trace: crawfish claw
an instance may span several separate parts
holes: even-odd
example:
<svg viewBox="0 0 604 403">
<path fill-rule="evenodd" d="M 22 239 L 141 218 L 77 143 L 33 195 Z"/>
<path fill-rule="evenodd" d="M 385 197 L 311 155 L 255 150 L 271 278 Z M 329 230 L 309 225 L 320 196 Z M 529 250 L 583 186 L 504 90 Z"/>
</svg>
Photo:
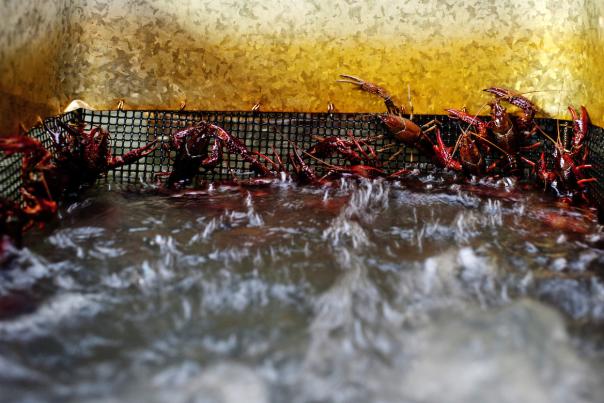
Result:
<svg viewBox="0 0 604 403">
<path fill-rule="evenodd" d="M 336 82 L 348 83 L 360 86 L 361 86 L 367 83 L 366 82 L 358 77 L 350 75 L 342 74 L 340 74 L 340 77 L 344 79 L 336 80 Z"/>
<path fill-rule="evenodd" d="M 537 111 L 535 105 L 528 99 L 516 91 L 508 89 L 501 87 L 490 87 L 482 91 L 484 91 L 492 94 L 499 98 L 501 98 L 514 105 L 522 109 L 527 114 L 533 114 Z"/>
<path fill-rule="evenodd" d="M 352 84 L 357 86 L 360 90 L 376 95 L 380 97 L 385 101 L 388 108 L 396 108 L 392 102 L 390 94 L 383 88 L 377 85 L 363 80 L 355 76 L 343 74 L 339 76 L 345 79 L 341 80 L 337 80 L 337 82 L 346 83 Z"/>
<path fill-rule="evenodd" d="M 404 108 L 396 106 L 392 100 L 391 95 L 383 88 L 377 85 L 363 80 L 355 76 L 343 74 L 339 76 L 343 79 L 335 81 L 337 82 L 346 83 L 356 85 L 358 89 L 381 97 L 384 101 L 388 111 L 388 113 L 393 114 L 399 115 L 404 112 Z"/>
<path fill-rule="evenodd" d="M 464 109 L 460 110 L 452 109 L 444 109 L 448 113 L 451 118 L 458 119 L 464 122 L 478 127 L 482 129 L 482 127 L 488 125 L 476 116 L 471 115 Z"/>
</svg>

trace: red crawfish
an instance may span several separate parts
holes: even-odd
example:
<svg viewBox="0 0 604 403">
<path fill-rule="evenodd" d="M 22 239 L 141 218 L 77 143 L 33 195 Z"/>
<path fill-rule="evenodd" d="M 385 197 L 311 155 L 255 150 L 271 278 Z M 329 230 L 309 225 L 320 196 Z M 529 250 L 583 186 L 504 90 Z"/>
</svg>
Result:
<svg viewBox="0 0 604 403">
<path fill-rule="evenodd" d="M 305 151 L 306 153 L 318 158 L 326 158 L 330 157 L 334 154 L 339 154 L 353 165 L 366 163 L 379 166 L 380 162 L 377 158 L 377 154 L 370 144 L 368 139 L 356 139 L 350 130 L 347 138 L 343 138 L 335 136 L 328 137 L 312 136 L 317 142 Z"/>
<path fill-rule="evenodd" d="M 587 150 L 583 151 L 583 143 L 589 128 L 589 120 L 586 109 L 582 107 L 581 118 L 577 116 L 575 109 L 571 106 L 569 110 L 573 119 L 572 129 L 573 135 L 569 142 L 566 133 L 569 127 L 566 127 L 564 136 L 558 136 L 557 140 L 552 140 L 554 144 L 552 170 L 548 169 L 545 159 L 546 154 L 542 153 L 539 161 L 535 163 L 525 158 L 522 159 L 532 166 L 537 176 L 546 186 L 553 190 L 560 200 L 566 204 L 577 203 L 583 200 L 587 201 L 586 184 L 597 181 L 595 178 L 587 177 L 583 171 L 592 168 L 591 164 L 586 164 Z M 570 144 L 570 150 L 565 147 Z"/>
<path fill-rule="evenodd" d="M 326 162 L 312 155 L 305 153 L 308 156 L 330 169 L 323 177 L 318 179 L 318 183 L 323 183 L 323 179 L 337 175 L 348 174 L 368 179 L 383 178 L 394 179 L 412 172 L 406 169 L 402 169 L 390 174 L 378 167 L 360 164 L 355 164 L 347 166 L 337 166 Z"/>
<path fill-rule="evenodd" d="M 519 108 L 520 109 L 520 113 L 512 118 L 517 131 L 522 132 L 528 132 L 527 134 L 534 132 L 535 126 L 534 118 L 537 111 L 536 106 L 529 100 L 521 94 L 513 90 L 500 87 L 491 87 L 483 90 L 496 96 L 494 105 L 499 104 L 499 101 L 502 100 Z M 506 113 L 505 108 L 495 113 L 499 114 Z"/>
<path fill-rule="evenodd" d="M 536 128 L 534 117 L 537 109 L 533 103 L 525 97 L 513 91 L 500 87 L 491 87 L 483 90 L 497 96 L 494 100 L 489 103 L 491 109 L 490 120 L 486 122 L 477 116 L 472 116 L 465 110 L 446 109 L 450 116 L 476 127 L 481 151 L 489 154 L 493 146 L 503 153 L 503 158 L 498 162 L 500 166 L 503 162 L 503 168 L 511 174 L 519 174 L 519 166 L 518 162 L 519 152 L 539 146 L 539 142 L 526 147 L 522 147 Z M 501 102 L 502 100 L 521 108 L 520 116 L 511 116 Z"/>
<path fill-rule="evenodd" d="M 340 75 L 342 79 L 336 81 L 355 85 L 358 89 L 378 96 L 383 99 L 387 109 L 387 114 L 378 116 L 395 140 L 402 143 L 407 146 L 416 148 L 421 151 L 424 155 L 432 156 L 439 165 L 457 170 L 462 169 L 452 159 L 439 134 L 437 134 L 437 142 L 431 140 L 427 133 L 436 130 L 438 122 L 434 120 L 424 125 L 420 126 L 413 122 L 413 108 L 411 104 L 411 113 L 408 119 L 402 116 L 405 111 L 403 107 L 396 106 L 393 101 L 391 96 L 384 88 L 351 75 Z M 399 150 L 389 159 L 393 159 L 403 151 Z"/>
<path fill-rule="evenodd" d="M 387 109 L 387 114 L 378 116 L 395 140 L 404 144 L 407 146 L 416 148 L 420 150 L 430 152 L 433 150 L 432 143 L 426 134 L 435 129 L 435 121 L 428 122 L 427 124 L 420 126 L 413 122 L 413 113 L 412 109 L 409 119 L 402 116 L 405 111 L 403 107 L 399 107 L 395 105 L 390 94 L 383 88 L 377 85 L 363 80 L 357 77 L 349 75 L 339 75 L 343 78 L 337 82 L 353 84 L 360 90 L 379 96 L 383 99 Z"/>
<path fill-rule="evenodd" d="M 505 152 L 508 171 L 514 174 L 519 174 L 519 166 L 518 162 L 520 152 L 539 146 L 540 142 L 525 146 L 531 136 L 538 128 L 534 118 L 538 108 L 527 98 L 515 91 L 500 87 L 491 87 L 483 90 L 496 96 L 495 100 L 489 103 L 491 110 L 491 120 L 489 124 L 493 138 L 494 143 Z M 501 104 L 501 100 L 520 108 L 520 113 L 514 116 L 510 115 L 505 108 Z"/>
<path fill-rule="evenodd" d="M 583 153 L 583 140 L 586 136 L 588 131 L 588 126 L 579 124 L 575 120 L 572 127 L 573 129 L 573 136 L 570 142 L 571 146 L 569 151 L 565 146 L 568 142 L 563 142 L 560 138 L 556 141 L 553 156 L 554 163 L 553 170 L 567 194 L 566 198 L 570 202 L 575 202 L 579 197 L 587 201 L 586 184 L 597 181 L 596 178 L 585 176 L 585 170 L 592 168 L 592 165 L 586 163 L 587 155 L 587 148 Z M 571 106 L 569 110 L 574 110 Z"/>
<path fill-rule="evenodd" d="M 459 152 L 461 165 L 464 172 L 473 175 L 479 175 L 485 172 L 485 159 L 479 148 L 476 133 L 465 131 L 459 136 Z"/>
<path fill-rule="evenodd" d="M 305 162 L 300 153 L 296 144 L 292 143 L 293 151 L 288 154 L 288 158 L 294 172 L 293 173 L 294 180 L 299 184 L 303 185 L 310 184 L 321 184 L 324 182 L 309 165 Z"/>
<path fill-rule="evenodd" d="M 230 153 L 239 154 L 244 161 L 249 163 L 252 169 L 261 176 L 272 176 L 272 172 L 260 162 L 258 158 L 268 159 L 269 158 L 256 152 L 249 151 L 243 143 L 220 127 L 206 122 L 202 121 L 192 126 L 184 128 L 174 133 L 171 137 L 168 149 L 175 152 L 173 165 L 167 181 L 167 186 L 182 185 L 189 185 L 202 168 L 206 171 L 211 171 L 222 162 L 224 147 Z"/>
<path fill-rule="evenodd" d="M 573 131 L 573 137 L 571 143 L 571 151 L 573 155 L 578 156 L 583 150 L 584 146 L 584 142 L 588 132 L 590 121 L 588 113 L 586 108 L 583 106 L 579 107 L 581 112 L 579 116 L 577 112 L 573 106 L 569 106 L 568 109 L 572 119 Z M 586 156 L 583 156 L 583 162 L 586 158 Z"/>
<path fill-rule="evenodd" d="M 538 180 L 542 182 L 546 188 L 551 187 L 555 191 L 557 195 L 560 195 L 560 191 L 558 189 L 557 178 L 558 178 L 557 174 L 553 171 L 548 169 L 547 164 L 545 157 L 545 153 L 542 152 L 539 159 L 536 163 L 527 159 L 526 157 L 521 157 L 523 161 L 527 163 L 532 166 L 534 172 Z"/>
<path fill-rule="evenodd" d="M 59 193 L 56 167 L 51 160 L 52 156 L 48 150 L 37 140 L 24 135 L 14 135 L 0 138 L 0 149 L 7 155 L 18 153 L 23 155 L 21 162 L 21 173 L 22 185 L 19 190 L 23 198 L 24 204 L 22 211 L 27 218 L 27 222 L 23 225 L 25 230 L 37 222 L 41 228 L 45 222 L 53 218 L 57 211 L 57 204 L 53 199 L 53 194 Z"/>
<path fill-rule="evenodd" d="M 110 141 L 111 135 L 106 129 L 95 125 L 88 131 L 85 124 L 70 125 L 56 118 L 57 130 L 50 128 L 48 124 L 44 123 L 46 131 L 50 134 L 55 150 L 54 159 L 60 174 L 68 178 L 66 187 L 68 191 L 77 190 L 81 184 L 93 184 L 100 175 L 114 169 L 134 162 L 152 153 L 156 148 L 156 140 L 136 149 L 132 150 L 121 156 L 114 156 L 111 151 Z"/>
</svg>

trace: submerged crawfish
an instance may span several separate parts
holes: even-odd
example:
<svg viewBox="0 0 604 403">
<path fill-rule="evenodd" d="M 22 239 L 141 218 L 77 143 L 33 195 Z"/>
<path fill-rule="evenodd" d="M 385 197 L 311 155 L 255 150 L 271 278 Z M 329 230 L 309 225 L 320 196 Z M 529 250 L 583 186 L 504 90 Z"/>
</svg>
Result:
<svg viewBox="0 0 604 403">
<path fill-rule="evenodd" d="M 44 122 L 45 130 L 50 134 L 55 150 L 54 158 L 61 177 L 65 182 L 65 189 L 69 191 L 77 190 L 83 184 L 93 184 L 101 174 L 124 165 L 130 164 L 151 153 L 156 149 L 156 140 L 142 147 L 132 150 L 121 156 L 112 155 L 110 144 L 110 133 L 102 127 L 95 126 L 86 131 L 84 123 L 73 126 L 58 120 L 54 120 L 61 129 L 53 130 Z"/>
<path fill-rule="evenodd" d="M 239 154 L 244 161 L 248 162 L 253 170 L 261 176 L 271 176 L 272 172 L 259 161 L 258 157 L 269 160 L 266 156 L 256 152 L 250 152 L 243 143 L 218 126 L 202 121 L 193 126 L 187 127 L 176 132 L 172 135 L 168 149 L 176 153 L 171 172 L 163 174 L 168 175 L 167 186 L 172 187 L 176 185 L 188 185 L 202 168 L 206 171 L 211 171 L 222 162 L 223 148 L 226 147 L 228 152 Z M 214 141 L 210 149 L 210 140 Z"/>
</svg>

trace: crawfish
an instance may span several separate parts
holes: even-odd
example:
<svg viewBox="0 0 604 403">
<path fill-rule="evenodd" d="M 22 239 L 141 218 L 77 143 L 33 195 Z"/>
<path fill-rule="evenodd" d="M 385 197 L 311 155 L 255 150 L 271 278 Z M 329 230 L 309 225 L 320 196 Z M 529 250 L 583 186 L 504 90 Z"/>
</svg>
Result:
<svg viewBox="0 0 604 403">
<path fill-rule="evenodd" d="M 445 146 L 437 126 L 438 122 L 433 120 L 421 126 L 413 122 L 413 109 L 411 105 L 411 113 L 408 119 L 402 116 L 404 112 L 404 108 L 395 105 L 389 93 L 381 87 L 375 84 L 367 82 L 357 77 L 346 75 L 341 75 L 342 79 L 337 82 L 353 84 L 359 89 L 381 97 L 384 101 L 387 109 L 387 114 L 378 116 L 381 120 L 395 140 L 402 143 L 407 146 L 416 148 L 422 153 L 427 156 L 431 156 L 439 166 L 452 169 L 456 171 L 462 171 L 462 165 L 451 157 L 449 148 Z M 436 130 L 436 143 L 426 134 Z M 389 160 L 393 160 L 403 150 L 398 150 Z"/>
<path fill-rule="evenodd" d="M 533 103 L 526 98 L 509 90 L 499 87 L 493 87 L 483 90 L 493 94 L 497 97 L 489 103 L 491 109 L 490 116 L 490 121 L 486 122 L 479 117 L 470 115 L 464 110 L 446 109 L 450 116 L 478 128 L 477 136 L 480 141 L 480 148 L 489 154 L 493 145 L 505 155 L 498 163 L 505 162 L 505 167 L 511 174 L 519 174 L 518 154 L 520 150 L 536 147 L 541 143 L 534 144 L 528 147 L 520 147 L 526 138 L 521 133 L 526 133 L 526 129 L 531 128 L 530 135 L 536 126 L 534 122 L 534 116 L 536 112 L 536 108 Z M 522 109 L 521 115 L 513 118 L 502 105 L 500 100 L 504 100 Z M 489 131 L 492 135 L 492 141 L 488 138 Z"/>
<path fill-rule="evenodd" d="M 513 117 L 513 122 L 515 127 L 518 132 L 524 132 L 528 138 L 534 131 L 536 126 L 534 119 L 537 109 L 533 103 L 525 97 L 515 91 L 501 87 L 491 87 L 483 90 L 496 96 L 496 104 L 498 104 L 499 99 L 505 101 L 521 109 L 519 115 Z M 505 126 L 499 131 L 504 135 Z M 501 113 L 506 113 L 504 107 Z"/>
<path fill-rule="evenodd" d="M 482 174 L 485 170 L 485 160 L 478 146 L 478 143 L 476 139 L 477 135 L 474 133 L 464 132 L 460 135 L 459 142 L 459 152 L 462 168 L 467 174 L 478 175 Z"/>
<path fill-rule="evenodd" d="M 587 153 L 583 151 L 583 141 L 587 134 L 588 130 L 588 120 L 586 108 L 582 107 L 582 115 L 580 119 L 577 117 L 576 112 L 573 107 L 568 107 L 573 119 L 573 135 L 570 142 L 571 148 L 569 151 L 566 146 L 569 142 L 567 139 L 566 131 L 568 127 L 565 130 L 564 140 L 559 137 L 554 143 L 553 158 L 553 166 L 551 170 L 547 170 L 544 153 L 542 153 L 539 161 L 535 163 L 523 158 L 528 163 L 533 166 L 538 178 L 542 180 L 546 186 L 549 186 L 564 203 L 568 204 L 578 202 L 582 199 L 587 200 L 585 184 L 595 182 L 596 178 L 586 177 L 584 170 L 592 168 L 592 165 L 586 163 Z"/>
<path fill-rule="evenodd" d="M 565 133 L 564 140 L 559 138 L 556 142 L 553 155 L 554 159 L 554 170 L 560 181 L 568 193 L 571 200 L 577 199 L 579 195 L 584 199 L 587 199 L 585 184 L 597 181 L 595 178 L 588 177 L 584 174 L 584 170 L 592 168 L 592 164 L 586 164 L 587 154 L 587 148 L 583 152 L 585 139 L 589 129 L 589 120 L 586 108 L 581 106 L 581 116 L 579 119 L 574 108 L 569 106 L 569 111 L 573 120 L 572 128 L 573 134 L 570 143 L 571 148 L 569 151 L 566 147 L 569 142 Z M 568 130 L 567 126 L 564 133 Z"/>
<path fill-rule="evenodd" d="M 379 96 L 383 99 L 387 109 L 387 114 L 378 116 L 395 140 L 404 144 L 407 146 L 417 148 L 418 150 L 430 153 L 433 149 L 432 143 L 426 134 L 435 128 L 434 121 L 428 122 L 427 124 L 420 126 L 413 122 L 413 111 L 408 119 L 402 116 L 405 111 L 403 107 L 399 107 L 395 105 L 390 94 L 383 88 L 377 85 L 363 80 L 357 77 L 349 75 L 339 75 L 343 78 L 337 82 L 353 84 L 360 90 Z"/>
<path fill-rule="evenodd" d="M 28 219 L 24 226 L 26 230 L 37 221 L 42 228 L 44 223 L 54 217 L 57 211 L 57 204 L 53 199 L 53 192 L 58 193 L 57 171 L 56 166 L 51 162 L 52 155 L 38 140 L 22 135 L 0 137 L 0 150 L 9 155 L 16 153 L 23 154 L 21 165 L 21 172 L 22 186 L 19 190 L 24 200 L 22 211 Z"/>
<path fill-rule="evenodd" d="M 222 162 L 222 156 L 224 146 L 231 153 L 238 153 L 244 161 L 248 162 L 254 171 L 262 176 L 272 176 L 272 172 L 267 167 L 261 163 L 257 157 L 268 159 L 268 157 L 256 152 L 250 152 L 243 143 L 220 127 L 207 122 L 201 121 L 193 126 L 187 127 L 174 133 L 171 138 L 169 149 L 176 152 L 172 170 L 167 181 L 167 186 L 182 185 L 188 185 L 201 168 L 207 171 L 211 171 Z M 209 150 L 211 139 L 213 143 Z"/>
<path fill-rule="evenodd" d="M 536 163 L 531 161 L 524 157 L 520 157 L 527 163 L 532 166 L 533 171 L 539 180 L 543 183 L 545 187 L 551 187 L 559 197 L 560 193 L 558 189 L 558 175 L 553 171 L 548 169 L 547 164 L 545 157 L 545 153 L 542 152 L 539 159 Z"/>
<path fill-rule="evenodd" d="M 310 157 L 316 160 L 316 161 L 331 169 L 321 178 L 317 180 L 320 184 L 324 178 L 335 175 L 348 174 L 364 178 L 371 179 L 382 177 L 393 179 L 412 172 L 406 169 L 401 169 L 391 174 L 389 174 L 382 169 L 374 166 L 359 164 L 355 164 L 348 166 L 337 166 L 326 162 L 310 154 L 305 153 Z"/>
<path fill-rule="evenodd" d="M 464 108 L 460 110 L 452 109 L 446 109 L 446 110 L 451 118 L 460 120 L 476 128 L 475 136 L 480 140 L 481 147 L 483 148 L 485 152 L 490 152 L 490 146 L 488 142 L 488 134 L 489 124 L 478 117 L 473 115 L 469 114 L 465 108 Z"/>
<path fill-rule="evenodd" d="M 313 169 L 303 160 L 297 147 L 294 143 L 292 143 L 293 151 L 288 154 L 288 158 L 293 168 L 294 172 L 294 177 L 297 183 L 302 185 L 309 184 L 321 184 L 323 181 L 317 175 Z"/>
<path fill-rule="evenodd" d="M 62 130 L 52 130 L 45 121 L 44 125 L 46 130 L 50 135 L 55 149 L 55 161 L 61 175 L 66 181 L 66 190 L 71 191 L 76 190 L 83 184 L 93 184 L 100 175 L 114 169 L 134 162 L 152 153 L 156 148 L 157 140 L 130 151 L 122 156 L 112 156 L 110 145 L 110 133 L 104 128 L 94 125 L 90 130 L 86 130 L 84 123 L 73 126 L 56 119 L 56 124 Z"/>
<path fill-rule="evenodd" d="M 434 159 L 438 165 L 444 168 L 449 168 L 455 171 L 462 171 L 463 168 L 460 162 L 453 158 L 452 152 L 453 148 L 445 146 L 444 142 L 442 139 L 441 134 L 439 129 L 436 129 L 436 142 L 432 146 L 432 150 L 434 155 Z"/>
<path fill-rule="evenodd" d="M 353 136 L 352 132 L 348 132 L 350 139 L 346 139 L 334 136 L 329 137 L 313 136 L 318 142 L 309 148 L 306 153 L 318 158 L 327 158 L 331 156 L 336 152 L 340 154 L 353 165 L 359 164 L 363 162 L 379 164 L 375 150 L 368 144 L 367 140 L 358 140 Z"/>
<path fill-rule="evenodd" d="M 571 152 L 574 156 L 578 156 L 583 151 L 584 145 L 584 141 L 587 135 L 589 128 L 590 121 L 587 109 L 583 106 L 580 107 L 581 115 L 579 116 L 577 112 L 573 106 L 569 106 L 568 109 L 572 119 L 573 123 L 573 137 L 571 143 Z M 584 162 L 587 156 L 584 154 L 582 163 Z"/>
</svg>

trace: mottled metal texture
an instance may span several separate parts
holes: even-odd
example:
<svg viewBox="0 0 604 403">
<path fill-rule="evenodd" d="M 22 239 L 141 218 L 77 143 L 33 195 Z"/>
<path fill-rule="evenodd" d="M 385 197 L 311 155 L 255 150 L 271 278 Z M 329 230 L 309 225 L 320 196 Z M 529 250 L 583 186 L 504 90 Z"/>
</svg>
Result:
<svg viewBox="0 0 604 403">
<path fill-rule="evenodd" d="M 27 1 L 5 0 L 0 3 L 0 15 L 2 19 L 0 26 L 0 133 L 15 132 L 20 121 L 30 127 L 38 116 L 46 116 L 59 112 L 62 104 L 66 98 L 63 78 L 61 74 L 61 63 L 62 55 L 68 45 L 68 18 L 71 11 L 65 10 L 64 1 L 31 0 Z"/>
<path fill-rule="evenodd" d="M 1 129 L 12 128 L 18 119 L 31 123 L 31 114 L 47 115 L 74 99 L 82 99 L 97 108 L 112 108 L 123 98 L 127 108 L 177 108 L 185 99 L 188 108 L 211 110 L 248 110 L 259 101 L 265 111 L 324 111 L 329 100 L 341 111 L 382 111 L 381 101 L 334 82 L 339 73 L 349 73 L 384 84 L 404 104 L 409 84 L 417 113 L 441 113 L 445 107 L 465 107 L 478 112 L 488 98 L 480 89 L 493 85 L 509 86 L 528 93 L 543 108 L 543 115 L 566 117 L 567 104 L 586 104 L 595 123 L 604 125 L 604 19 L 604 2 L 597 0 L 406 0 L 339 1 L 293 0 L 223 2 L 214 0 L 123 0 L 115 1 L 73 0 L 20 2 L 7 0 L 0 4 L 2 15 L 8 17 L 0 29 Z"/>
</svg>

